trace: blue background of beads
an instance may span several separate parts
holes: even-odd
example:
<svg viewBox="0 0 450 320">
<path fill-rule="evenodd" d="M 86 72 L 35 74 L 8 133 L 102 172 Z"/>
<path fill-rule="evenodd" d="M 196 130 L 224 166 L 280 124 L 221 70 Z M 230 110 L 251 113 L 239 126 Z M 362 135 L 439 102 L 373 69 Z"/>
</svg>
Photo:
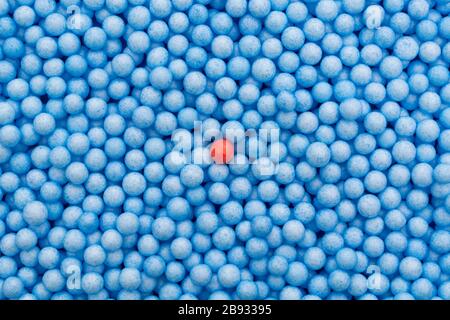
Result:
<svg viewBox="0 0 450 320">
<path fill-rule="evenodd" d="M 450 89 L 449 76 L 450 48 L 450 4 L 445 0 L 95 0 L 0 0 L 0 299 L 450 299 Z M 229 140 L 243 140 L 249 131 L 263 129 L 279 133 L 275 142 L 258 136 L 248 139 L 246 149 L 229 164 L 212 163 L 207 145 L 192 144 L 197 122 L 208 132 L 219 132 Z M 262 152 L 257 160 L 246 156 L 255 148 Z"/>
</svg>

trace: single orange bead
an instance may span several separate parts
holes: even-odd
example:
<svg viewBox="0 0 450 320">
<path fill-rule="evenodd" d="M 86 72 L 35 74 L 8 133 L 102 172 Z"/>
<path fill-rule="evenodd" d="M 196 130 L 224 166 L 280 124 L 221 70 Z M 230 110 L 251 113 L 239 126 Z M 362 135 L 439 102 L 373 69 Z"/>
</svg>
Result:
<svg viewBox="0 0 450 320">
<path fill-rule="evenodd" d="M 215 141 L 211 144 L 210 151 L 211 158 L 213 159 L 215 163 L 220 164 L 226 164 L 230 162 L 233 158 L 234 156 L 234 147 L 232 143 L 226 139 L 220 139 Z"/>
</svg>

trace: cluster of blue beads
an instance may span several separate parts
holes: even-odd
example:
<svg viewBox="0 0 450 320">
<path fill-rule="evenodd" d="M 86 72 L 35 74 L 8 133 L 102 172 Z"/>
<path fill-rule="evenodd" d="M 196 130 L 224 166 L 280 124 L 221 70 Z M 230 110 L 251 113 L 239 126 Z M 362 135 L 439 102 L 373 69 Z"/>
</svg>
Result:
<svg viewBox="0 0 450 320">
<path fill-rule="evenodd" d="M 443 0 L 0 0 L 0 299 L 450 299 L 450 94 L 449 73 L 450 51 L 450 3 Z M 177 129 L 191 137 L 196 120 L 210 126 L 255 129 L 266 127 L 281 129 L 280 141 L 269 146 L 269 154 L 280 160 L 272 174 L 260 175 L 258 163 L 235 165 L 179 163 L 171 135 Z"/>
</svg>

